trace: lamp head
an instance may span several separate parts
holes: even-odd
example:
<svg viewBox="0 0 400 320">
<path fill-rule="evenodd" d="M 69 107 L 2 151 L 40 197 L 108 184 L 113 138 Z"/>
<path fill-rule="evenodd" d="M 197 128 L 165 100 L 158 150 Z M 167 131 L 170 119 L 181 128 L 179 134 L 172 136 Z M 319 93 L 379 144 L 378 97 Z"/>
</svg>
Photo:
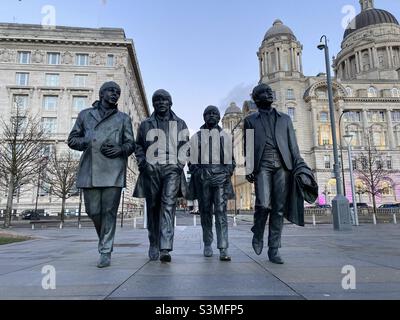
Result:
<svg viewBox="0 0 400 320">
<path fill-rule="evenodd" d="M 342 137 L 344 138 L 344 139 L 347 145 L 347 146 L 351 145 L 352 139 L 353 139 L 353 135 L 348 134 Z"/>
<path fill-rule="evenodd" d="M 324 43 L 321 41 L 319 45 L 316 47 L 320 50 L 324 50 L 326 47 L 325 43 Z"/>
</svg>

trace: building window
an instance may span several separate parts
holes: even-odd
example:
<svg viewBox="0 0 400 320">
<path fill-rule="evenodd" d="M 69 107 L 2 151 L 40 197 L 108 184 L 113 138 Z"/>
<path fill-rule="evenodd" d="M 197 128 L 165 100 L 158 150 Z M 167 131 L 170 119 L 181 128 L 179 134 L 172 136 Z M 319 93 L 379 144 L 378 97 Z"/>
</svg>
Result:
<svg viewBox="0 0 400 320">
<path fill-rule="evenodd" d="M 385 122 L 386 118 L 385 111 L 381 110 L 382 111 L 368 111 L 367 116 L 368 114 L 368 121 L 371 122 Z"/>
<path fill-rule="evenodd" d="M 324 168 L 327 169 L 331 169 L 331 157 L 329 155 L 325 155 L 324 158 Z"/>
<path fill-rule="evenodd" d="M 392 162 L 392 157 L 390 156 L 389 155 L 386 159 L 386 166 L 388 170 L 392 170 L 393 169 Z"/>
<path fill-rule="evenodd" d="M 345 119 L 345 121 L 350 122 L 361 122 L 361 112 L 359 111 L 352 111 L 350 112 L 349 112 L 344 115 Z"/>
<path fill-rule="evenodd" d="M 76 65 L 79 66 L 88 66 L 89 64 L 89 55 L 87 54 L 77 54 L 76 57 Z"/>
<path fill-rule="evenodd" d="M 59 74 L 46 74 L 46 86 L 53 87 L 58 87 L 60 84 L 60 78 Z"/>
<path fill-rule="evenodd" d="M 376 88 L 372 87 L 371 86 L 368 90 L 368 97 L 376 97 L 378 96 L 378 92 Z"/>
<path fill-rule="evenodd" d="M 56 111 L 57 109 L 58 101 L 58 97 L 56 96 L 44 96 L 43 103 L 43 109 L 46 111 Z"/>
<path fill-rule="evenodd" d="M 375 161 L 376 167 L 377 170 L 382 170 L 383 168 L 383 163 L 381 159 L 378 159 Z"/>
<path fill-rule="evenodd" d="M 50 65 L 59 65 L 60 63 L 60 53 L 48 53 L 47 56 L 47 63 Z"/>
<path fill-rule="evenodd" d="M 325 90 L 319 89 L 321 90 L 317 90 L 316 93 L 317 97 L 320 99 L 326 99 L 327 97 L 327 92 Z"/>
<path fill-rule="evenodd" d="M 51 118 L 45 117 L 47 118 L 42 118 L 42 126 L 44 131 L 46 131 L 46 133 L 53 134 L 57 132 L 57 118 Z"/>
<path fill-rule="evenodd" d="M 358 166 L 357 168 L 357 161 L 354 159 L 352 159 L 352 166 L 353 170 L 357 170 Z"/>
<path fill-rule="evenodd" d="M 346 87 L 346 90 L 348 97 L 353 97 L 353 92 L 352 88 L 348 87 Z"/>
<path fill-rule="evenodd" d="M 395 122 L 400 122 L 400 110 L 396 110 L 392 111 L 392 121 Z"/>
<path fill-rule="evenodd" d="M 367 170 L 368 168 L 368 162 L 367 157 L 363 156 L 361 158 L 361 164 L 362 170 Z"/>
<path fill-rule="evenodd" d="M 396 146 L 400 146 L 400 125 L 397 125 L 394 129 L 394 133 L 396 142 Z"/>
<path fill-rule="evenodd" d="M 73 97 L 73 109 L 75 112 L 79 112 L 87 108 L 87 97 L 80 97 L 76 96 L 78 97 Z"/>
<path fill-rule="evenodd" d="M 327 123 L 329 120 L 329 116 L 328 112 L 321 112 L 320 115 L 320 122 Z"/>
<path fill-rule="evenodd" d="M 396 98 L 399 98 L 400 96 L 400 90 L 397 88 L 393 88 L 392 91 L 392 96 Z"/>
<path fill-rule="evenodd" d="M 377 126 L 373 126 L 371 130 L 371 138 L 373 146 L 380 147 L 386 147 L 387 144 L 386 139 L 386 132 L 382 126 L 376 125 Z"/>
<path fill-rule="evenodd" d="M 380 187 L 382 196 L 393 196 L 394 194 L 392 185 L 387 181 L 385 181 L 381 183 Z"/>
<path fill-rule="evenodd" d="M 362 129 L 356 125 L 350 125 L 346 127 L 346 134 L 351 135 L 353 136 L 352 141 L 351 143 L 353 147 L 356 146 L 361 146 L 361 143 Z"/>
<path fill-rule="evenodd" d="M 288 107 L 288 114 L 293 122 L 294 120 L 295 122 L 295 114 L 296 116 L 295 112 L 297 110 L 293 107 Z"/>
<path fill-rule="evenodd" d="M 114 67 L 115 63 L 115 56 L 113 54 L 109 54 L 108 56 L 107 54 L 107 66 L 110 67 Z"/>
<path fill-rule="evenodd" d="M 288 89 L 287 92 L 287 100 L 295 100 L 294 90 L 292 89 Z"/>
<path fill-rule="evenodd" d="M 77 87 L 83 88 L 86 87 L 87 83 L 87 75 L 75 75 L 74 78 L 74 86 Z"/>
<path fill-rule="evenodd" d="M 18 60 L 19 64 L 30 64 L 31 58 L 31 52 L 30 52 L 20 51 L 22 52 L 18 52 Z"/>
<path fill-rule="evenodd" d="M 20 86 L 28 86 L 29 84 L 29 73 L 16 73 L 16 84 Z"/>
<path fill-rule="evenodd" d="M 325 146 L 333 144 L 332 143 L 332 138 L 330 126 L 326 125 L 322 125 L 321 127 L 320 125 L 319 145 L 321 146 Z"/>
<path fill-rule="evenodd" d="M 14 107 L 20 111 L 26 111 L 28 107 L 28 95 L 15 95 L 14 98 Z"/>
</svg>

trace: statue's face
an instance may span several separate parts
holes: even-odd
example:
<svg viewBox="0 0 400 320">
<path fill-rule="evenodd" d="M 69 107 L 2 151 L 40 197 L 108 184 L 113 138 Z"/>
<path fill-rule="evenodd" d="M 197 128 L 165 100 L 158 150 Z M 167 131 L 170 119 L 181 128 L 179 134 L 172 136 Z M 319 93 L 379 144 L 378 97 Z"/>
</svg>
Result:
<svg viewBox="0 0 400 320">
<path fill-rule="evenodd" d="M 204 114 L 204 118 L 205 122 L 208 127 L 215 127 L 220 121 L 220 115 L 218 111 L 213 109 L 211 109 Z"/>
<path fill-rule="evenodd" d="M 172 105 L 172 104 L 169 98 L 164 95 L 158 94 L 160 95 L 156 95 L 153 99 L 153 106 L 155 110 L 156 114 L 165 115 L 171 109 Z"/>
<path fill-rule="evenodd" d="M 116 105 L 120 97 L 121 93 L 120 89 L 116 87 L 108 87 L 110 88 L 106 88 L 102 93 L 102 99 L 106 102 L 111 105 Z"/>
<path fill-rule="evenodd" d="M 274 101 L 273 93 L 271 88 L 268 86 L 261 85 L 254 91 L 253 98 L 255 103 L 257 104 L 258 108 L 265 109 L 270 108 Z"/>
</svg>

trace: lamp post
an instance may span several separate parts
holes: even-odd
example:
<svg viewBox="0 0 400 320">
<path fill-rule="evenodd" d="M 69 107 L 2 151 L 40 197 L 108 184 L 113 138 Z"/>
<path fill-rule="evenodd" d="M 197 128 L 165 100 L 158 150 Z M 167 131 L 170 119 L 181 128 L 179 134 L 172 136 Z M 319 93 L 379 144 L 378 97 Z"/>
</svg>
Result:
<svg viewBox="0 0 400 320">
<path fill-rule="evenodd" d="M 336 181 L 337 194 L 332 203 L 332 210 L 334 226 L 334 229 L 338 231 L 347 230 L 351 230 L 350 215 L 350 211 L 349 202 L 343 194 L 343 187 L 340 169 L 338 150 L 336 130 L 334 105 L 333 98 L 333 92 L 331 75 L 329 50 L 327 37 L 325 35 L 321 37 L 318 49 L 325 51 L 325 60 L 327 77 L 328 95 L 329 99 L 330 119 L 331 124 L 333 145 L 334 161 L 334 173 Z"/>
<path fill-rule="evenodd" d="M 340 116 L 339 121 L 339 129 L 340 143 L 341 161 L 342 176 L 343 184 L 343 192 L 344 196 L 346 196 L 346 192 L 345 177 L 344 167 L 343 152 L 343 143 L 342 139 L 341 122 L 342 120 L 344 115 L 350 112 L 350 110 L 344 110 Z"/>
<path fill-rule="evenodd" d="M 352 194 L 353 204 L 353 208 L 355 224 L 357 226 L 359 226 L 358 216 L 358 212 L 356 194 L 355 183 L 353 175 L 352 156 L 351 144 L 353 137 L 352 135 L 346 135 L 342 138 L 344 138 L 348 148 L 349 165 L 350 175 Z"/>
<path fill-rule="evenodd" d="M 38 204 L 39 197 L 41 184 L 42 172 L 43 171 L 46 164 L 46 162 L 48 159 L 48 157 L 47 156 L 43 156 L 40 161 L 39 167 L 38 178 L 37 187 L 37 191 L 35 205 L 35 211 L 34 209 L 35 216 L 37 216 Z"/>
</svg>

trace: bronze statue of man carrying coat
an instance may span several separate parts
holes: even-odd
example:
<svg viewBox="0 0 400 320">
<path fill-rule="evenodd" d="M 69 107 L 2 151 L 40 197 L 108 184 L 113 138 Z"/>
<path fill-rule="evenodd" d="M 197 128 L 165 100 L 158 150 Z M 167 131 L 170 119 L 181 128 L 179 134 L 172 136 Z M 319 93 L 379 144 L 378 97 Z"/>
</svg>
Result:
<svg viewBox="0 0 400 320">
<path fill-rule="evenodd" d="M 105 82 L 100 89 L 100 101 L 96 101 L 90 109 L 83 110 L 79 115 L 68 139 L 68 145 L 71 149 L 83 152 L 77 177 L 77 187 L 83 190 L 85 204 L 87 213 L 94 223 L 99 239 L 98 249 L 101 255 L 97 267 L 102 268 L 110 266 L 116 227 L 117 212 L 120 202 L 122 190 L 126 185 L 126 174 L 128 157 L 134 153 L 135 145 L 131 119 L 127 114 L 119 111 L 117 103 L 120 97 L 121 91 L 119 85 L 114 82 Z"/>
</svg>

